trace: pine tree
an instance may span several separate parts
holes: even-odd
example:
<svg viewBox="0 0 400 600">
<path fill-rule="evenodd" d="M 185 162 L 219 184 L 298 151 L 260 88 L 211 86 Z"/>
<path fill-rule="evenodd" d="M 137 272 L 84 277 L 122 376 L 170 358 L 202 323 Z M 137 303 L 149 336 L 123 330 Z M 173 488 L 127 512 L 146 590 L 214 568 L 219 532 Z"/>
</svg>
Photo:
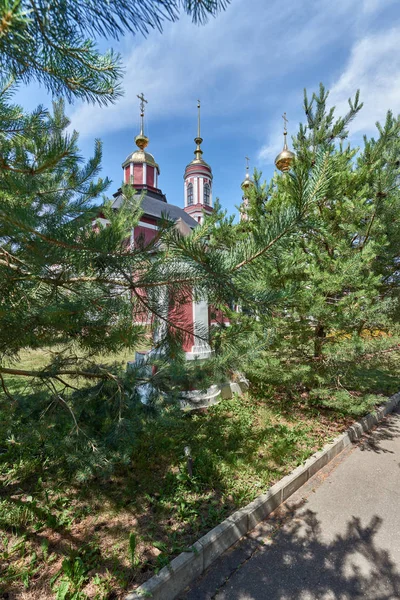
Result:
<svg viewBox="0 0 400 600">
<path fill-rule="evenodd" d="M 129 186 L 122 188 L 125 200 L 117 214 L 105 198 L 100 210 L 110 225 L 93 227 L 99 214 L 98 197 L 105 193 L 109 181 L 98 179 L 102 145 L 96 141 L 94 157 L 84 165 L 77 146 L 77 134 L 67 134 L 63 102 L 56 102 L 52 113 L 41 107 L 30 115 L 12 104 L 12 82 L 39 80 L 53 93 L 105 103 L 117 98 L 120 67 L 117 56 L 101 56 L 88 38 L 94 33 L 116 37 L 125 30 L 145 32 L 147 27 L 161 27 L 163 18 L 175 19 L 180 5 L 198 21 L 226 6 L 226 1 L 149 3 L 119 3 L 81 6 L 74 2 L 37 5 L 28 14 L 24 3 L 3 7 L 0 42 L 2 67 L 6 76 L 0 96 L 0 383 L 3 393 L 3 434 L 19 430 L 27 451 L 49 443 L 54 453 L 62 438 L 70 461 L 95 469 L 110 465 L 113 452 L 117 460 L 128 459 L 122 441 L 129 441 L 145 408 L 138 402 L 137 385 L 150 380 L 158 398 L 174 398 L 183 389 L 208 386 L 236 368 L 252 369 L 261 362 L 262 369 L 282 379 L 294 372 L 299 385 L 317 386 L 340 340 L 350 340 L 353 354 L 362 351 L 364 337 L 376 331 L 391 333 L 399 312 L 398 240 L 399 122 L 390 113 L 376 140 L 365 140 L 362 151 L 345 146 L 348 125 L 361 108 L 357 95 L 346 116 L 338 119 L 328 107 L 325 89 L 304 100 L 307 123 L 293 140 L 297 157 L 291 174 L 274 178 L 267 187 L 257 178 L 250 202 L 249 221 L 236 226 L 220 209 L 186 238 L 169 221 L 162 222 L 156 238 L 146 246 L 130 248 L 126 241 L 141 215 L 140 201 Z M 172 322 L 167 315 L 193 297 L 204 299 L 231 319 L 231 328 L 219 327 L 213 333 L 214 357 L 201 365 L 185 363 L 181 347 L 183 337 L 192 333 L 176 319 Z M 155 374 L 137 368 L 126 375 L 99 363 L 99 354 L 148 343 L 149 329 L 134 322 L 137 315 L 148 314 L 159 333 Z M 37 372 L 17 368 L 20 349 L 50 348 L 49 364 Z M 33 382 L 29 396 L 10 394 L 5 377 L 12 375 Z M 52 420 L 52 436 L 39 421 L 43 412 Z M 105 449 L 104 455 L 92 453 L 92 444 Z M 236 303 L 243 307 L 240 314 L 230 308 Z M 71 436 L 71 420 L 80 438 Z M 33 422 L 37 428 L 29 446 Z"/>
<path fill-rule="evenodd" d="M 181 7 L 199 24 L 228 5 L 226 0 L 206 0 L 194 3 L 171 0 L 164 1 L 79 3 L 72 0 L 47 4 L 32 2 L 3 3 L 0 12 L 0 58 L 3 79 L 0 84 L 0 333 L 1 438 L 20 436 L 21 448 L 28 455 L 52 440 L 54 452 L 62 441 L 76 447 L 70 458 L 89 465 L 88 452 L 94 439 L 98 447 L 132 432 L 138 405 L 135 387 L 149 374 L 133 372 L 128 375 L 99 363 L 99 354 L 125 347 L 133 349 L 148 342 L 149 330 L 135 323 L 135 314 L 145 312 L 164 325 L 160 346 L 176 354 L 174 383 L 170 375 L 160 368 L 154 386 L 160 390 L 174 388 L 179 377 L 187 384 L 188 376 L 182 365 L 181 339 L 189 333 L 183 328 L 169 323 L 160 299 L 165 297 L 166 285 L 171 303 L 185 300 L 200 275 L 179 257 L 166 260 L 173 223 L 161 223 L 158 237 L 144 248 L 128 249 L 127 240 L 141 213 L 140 203 L 129 186 L 122 189 L 126 200 L 117 215 L 106 198 L 101 210 L 109 222 L 108 227 L 93 226 L 99 213 L 98 202 L 110 182 L 98 178 L 101 158 L 101 143 L 97 140 L 93 157 L 85 165 L 77 147 L 78 133 L 68 134 L 63 102 L 57 100 L 52 113 L 41 106 L 30 115 L 11 103 L 14 86 L 36 80 L 54 94 L 106 104 L 118 97 L 121 66 L 119 58 L 110 52 L 102 56 L 91 39 L 93 35 L 116 38 L 126 31 L 146 33 L 152 26 L 161 29 L 164 19 L 175 20 Z M 48 365 L 35 370 L 19 368 L 18 360 L 21 349 L 49 349 Z M 11 376 L 30 382 L 23 393 L 10 393 L 6 379 Z M 40 426 L 41 414 L 46 414 L 54 429 L 51 436 L 47 425 Z M 199 282 L 199 292 L 210 284 L 212 275 L 206 272 L 205 283 Z M 81 432 L 79 452 L 77 446 L 76 432 Z M 92 462 L 99 462 L 98 455 L 91 455 Z"/>
<path fill-rule="evenodd" d="M 254 318 L 236 321 L 222 337 L 215 336 L 218 351 L 214 358 L 202 364 L 185 362 L 182 346 L 183 337 L 194 333 L 178 318 L 170 319 L 171 310 L 194 298 L 207 300 L 227 313 L 232 301 L 238 297 L 250 307 L 267 309 L 275 300 L 275 296 L 255 285 L 258 265 L 277 241 L 292 231 L 302 212 L 301 205 L 293 210 L 284 208 L 276 222 L 264 235 L 239 242 L 231 234 L 228 244 L 213 247 L 216 232 L 232 228 L 231 221 L 220 212 L 185 238 L 170 221 L 161 222 L 157 235 L 150 243 L 132 248 L 127 242 L 142 213 L 139 199 L 130 186 L 123 186 L 124 202 L 117 213 L 106 198 L 100 208 L 95 202 L 106 190 L 109 182 L 98 178 L 101 158 L 101 143 L 96 143 L 94 156 L 85 165 L 77 146 L 78 135 L 66 132 L 68 123 L 62 102 L 56 102 L 52 113 L 42 108 L 31 114 L 24 114 L 21 108 L 10 103 L 10 89 L 0 97 L 1 158 L 0 181 L 0 382 L 2 389 L 2 433 L 4 438 L 17 439 L 19 443 L 9 447 L 18 454 L 52 456 L 57 464 L 60 453 L 82 478 L 100 470 L 105 474 L 115 461 L 128 460 L 131 437 L 140 425 L 140 416 L 154 405 L 141 406 L 137 387 L 151 381 L 155 401 L 175 400 L 183 390 L 205 387 L 226 378 L 230 370 L 240 366 L 254 328 Z M 134 350 L 147 345 L 156 328 L 158 332 L 158 352 L 154 360 L 155 373 L 138 367 L 125 374 L 120 368 L 102 365 L 101 355 L 125 348 Z M 38 369 L 27 369 L 17 363 L 22 349 L 44 349 L 48 352 L 48 363 Z M 8 383 L 10 377 L 28 381 L 25 394 L 10 392 Z M 151 328 L 140 323 L 141 314 L 152 320 Z M 109 222 L 105 228 L 97 220 L 100 213 Z"/>
<path fill-rule="evenodd" d="M 345 117 L 336 117 L 334 109 L 327 109 L 328 94 L 322 86 L 310 101 L 305 93 L 304 106 L 307 121 L 293 138 L 296 157 L 291 173 L 274 176 L 269 185 L 261 185 L 257 174 L 251 196 L 249 214 L 251 219 L 240 227 L 256 235 L 262 235 L 262 228 L 268 229 L 284 207 L 296 207 L 304 194 L 309 194 L 303 219 L 298 228 L 285 238 L 284 243 L 273 248 L 259 275 L 261 280 L 282 294 L 281 307 L 276 306 L 272 319 L 266 319 L 259 313 L 260 319 L 264 321 L 263 334 L 269 345 L 263 368 L 271 382 L 290 383 L 294 390 L 317 388 L 333 381 L 340 386 L 340 372 L 346 369 L 346 364 L 360 362 L 374 336 L 383 336 L 390 347 L 390 336 L 397 330 L 399 305 L 398 249 L 399 171 L 398 157 L 400 121 L 389 112 L 384 125 L 378 125 L 378 139 L 364 139 L 363 148 L 353 148 L 346 142 L 349 124 L 362 108 L 358 91 Z"/>
<path fill-rule="evenodd" d="M 60 457 L 81 470 L 82 476 L 110 465 L 127 457 L 124 448 L 139 425 L 141 412 L 152 408 L 139 403 L 138 385 L 151 380 L 155 399 L 174 399 L 183 389 L 202 388 L 225 377 L 228 370 L 239 364 L 237 348 L 252 325 L 238 323 L 223 340 L 216 358 L 202 365 L 185 363 L 181 345 L 185 336 L 193 334 L 176 317 L 172 322 L 168 315 L 193 297 L 206 298 L 216 306 L 227 308 L 246 278 L 244 271 L 254 271 L 252 264 L 274 242 L 268 236 L 216 249 L 210 244 L 211 230 L 223 227 L 219 217 L 184 238 L 169 221 L 161 222 L 157 237 L 147 245 L 131 248 L 127 241 L 141 214 L 140 201 L 129 186 L 123 188 L 124 204 L 115 214 L 106 198 L 99 209 L 99 198 L 106 192 L 109 182 L 98 178 L 101 158 L 101 143 L 97 141 L 93 158 L 85 164 L 77 149 L 78 134 L 68 134 L 63 101 L 54 102 L 53 113 L 40 106 L 31 115 L 12 104 L 13 86 L 36 79 L 55 94 L 107 103 L 118 97 L 119 60 L 111 54 L 102 57 L 88 37 L 94 33 L 115 37 L 125 30 L 143 31 L 149 26 L 161 26 L 162 17 L 175 19 L 180 5 L 198 22 L 228 5 L 224 0 L 205 2 L 122 3 L 83 5 L 70 1 L 43 6 L 34 3 L 28 12 L 24 2 L 3 6 L 0 41 L 3 78 L 0 88 L 0 383 L 2 395 L 1 437 L 19 441 L 9 447 L 16 461 L 34 455 Z M 127 373 L 101 363 L 101 354 L 150 344 L 148 339 L 156 329 L 158 333 L 156 372 L 138 368 Z M 21 349 L 45 349 L 48 353 L 47 365 L 30 370 L 18 364 Z M 252 288 L 242 289 L 249 303 L 261 302 L 261 297 L 254 298 Z M 152 320 L 151 328 L 138 324 L 135 317 L 144 315 Z M 108 221 L 108 227 L 94 225 L 100 212 Z M 10 376 L 28 382 L 9 387 Z"/>
<path fill-rule="evenodd" d="M 83 3 L 78 0 L 55 0 L 50 2 L 20 0 L 15 2 L 2 0 L 0 8 L 0 71 L 4 77 L 26 83 L 36 80 L 58 96 L 62 95 L 68 99 L 78 98 L 101 104 L 106 104 L 116 100 L 121 93 L 120 81 L 123 70 L 120 57 L 111 50 L 104 54 L 100 53 L 93 38 L 117 39 L 126 32 L 146 34 L 152 29 L 156 28 L 161 31 L 164 21 L 177 21 L 181 9 L 192 17 L 193 22 L 200 24 L 227 7 L 229 0 L 142 0 L 111 0 L 93 0 Z"/>
</svg>

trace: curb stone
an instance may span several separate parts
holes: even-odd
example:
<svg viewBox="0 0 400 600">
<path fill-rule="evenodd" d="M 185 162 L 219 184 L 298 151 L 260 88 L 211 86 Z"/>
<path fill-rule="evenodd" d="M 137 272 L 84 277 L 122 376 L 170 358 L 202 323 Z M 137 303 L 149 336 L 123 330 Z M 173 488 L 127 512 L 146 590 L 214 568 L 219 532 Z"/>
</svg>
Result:
<svg viewBox="0 0 400 600">
<path fill-rule="evenodd" d="M 274 485 L 265 493 L 259 496 L 245 507 L 235 512 L 229 517 L 198 540 L 192 547 L 192 552 L 182 552 L 157 574 L 125 597 L 125 600 L 142 600 L 147 597 L 156 600 L 172 600 L 207 569 L 211 563 L 268 516 L 274 510 L 344 449 L 380 422 L 385 416 L 393 411 L 400 402 L 400 392 L 393 395 L 388 402 L 349 427 L 346 432 L 336 437 L 334 441 L 324 446 L 322 450 L 317 452 L 301 465 Z"/>
</svg>

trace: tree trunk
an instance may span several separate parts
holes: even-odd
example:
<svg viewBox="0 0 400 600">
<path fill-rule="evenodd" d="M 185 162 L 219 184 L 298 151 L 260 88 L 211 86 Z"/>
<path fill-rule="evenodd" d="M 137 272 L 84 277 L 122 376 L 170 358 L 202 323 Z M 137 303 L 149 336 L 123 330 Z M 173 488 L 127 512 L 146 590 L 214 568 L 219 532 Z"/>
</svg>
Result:
<svg viewBox="0 0 400 600">
<path fill-rule="evenodd" d="M 325 330 L 322 324 L 318 323 L 316 327 L 315 333 L 314 346 L 314 358 L 320 359 L 322 356 L 322 350 L 323 346 L 326 336 Z"/>
</svg>

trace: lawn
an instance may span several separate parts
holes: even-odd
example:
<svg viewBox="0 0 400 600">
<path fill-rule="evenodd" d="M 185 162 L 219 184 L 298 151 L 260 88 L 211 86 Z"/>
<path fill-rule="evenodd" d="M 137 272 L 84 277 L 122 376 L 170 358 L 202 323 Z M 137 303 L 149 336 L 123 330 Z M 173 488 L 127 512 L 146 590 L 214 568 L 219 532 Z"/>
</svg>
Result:
<svg viewBox="0 0 400 600">
<path fill-rule="evenodd" d="M 134 440 L 129 463 L 104 481 L 96 480 L 80 485 L 52 477 L 49 466 L 32 458 L 28 474 L 21 465 L 11 465 L 0 457 L 2 487 L 0 495 L 0 591 L 10 600 L 63 598 L 69 600 L 95 599 L 99 600 L 123 598 L 126 590 L 135 588 L 237 508 L 242 507 L 346 428 L 354 418 L 333 405 L 319 406 L 305 394 L 266 394 L 254 387 L 248 395 L 224 402 L 209 409 L 183 414 L 170 407 L 161 417 L 148 417 Z M 352 372 L 354 415 L 366 411 L 400 386 L 400 381 L 392 363 L 384 368 L 375 362 L 356 376 Z M 44 357 L 37 354 L 24 356 L 24 367 L 39 367 Z M 193 476 L 189 477 L 185 455 L 185 446 L 190 446 L 193 463 Z M 126 363 L 127 354 L 106 359 Z M 11 388 L 14 382 L 10 377 L 7 382 Z"/>
</svg>

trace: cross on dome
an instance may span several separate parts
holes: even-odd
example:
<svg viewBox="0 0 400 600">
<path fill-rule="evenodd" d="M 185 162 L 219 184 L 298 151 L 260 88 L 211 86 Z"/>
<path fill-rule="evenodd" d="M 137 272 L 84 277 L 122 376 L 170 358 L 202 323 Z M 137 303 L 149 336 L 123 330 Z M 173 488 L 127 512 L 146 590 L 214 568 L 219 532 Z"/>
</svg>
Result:
<svg viewBox="0 0 400 600">
<path fill-rule="evenodd" d="M 200 138 L 201 138 L 200 131 L 200 108 L 201 104 L 199 98 L 198 100 L 198 105 L 197 103 L 198 113 L 198 133 L 197 137 Z"/>
<path fill-rule="evenodd" d="M 144 134 L 144 120 L 145 104 L 149 103 L 145 98 L 143 92 L 139 95 L 138 93 L 137 97 L 140 101 L 140 120 L 141 118 L 140 125 L 140 133 L 135 138 L 135 142 L 138 147 L 142 150 L 148 146 L 149 140 Z"/>
<path fill-rule="evenodd" d="M 286 112 L 285 111 L 283 115 L 282 116 L 282 117 L 284 121 L 284 134 L 287 134 L 287 126 L 288 120 L 286 116 Z"/>
<path fill-rule="evenodd" d="M 278 169 L 284 173 L 290 170 L 291 166 L 292 166 L 295 155 L 288 147 L 287 142 L 287 124 L 288 120 L 286 116 L 286 111 L 282 116 L 284 123 L 284 129 L 283 133 L 284 137 L 284 144 L 282 152 L 278 154 L 275 160 L 275 164 Z"/>
<path fill-rule="evenodd" d="M 201 105 L 200 100 L 197 101 L 198 115 L 198 127 L 197 136 L 194 141 L 195 141 L 196 145 L 196 149 L 194 153 L 197 161 L 202 161 L 202 156 L 203 152 L 201 148 L 201 144 L 203 140 L 201 137 L 200 128 L 200 124 L 201 116 L 200 109 Z"/>
<path fill-rule="evenodd" d="M 141 133 L 143 136 L 144 132 L 144 118 L 145 104 L 149 103 L 148 102 L 145 98 L 143 93 L 139 94 L 141 95 L 137 95 L 137 97 L 140 101 L 140 106 L 141 114 L 140 112 L 141 122 Z"/>
<path fill-rule="evenodd" d="M 140 106 L 142 113 L 144 113 L 145 106 L 145 102 L 147 105 L 148 101 L 145 98 L 143 92 L 142 93 L 137 95 L 137 96 L 141 101 L 141 102 Z"/>
</svg>

